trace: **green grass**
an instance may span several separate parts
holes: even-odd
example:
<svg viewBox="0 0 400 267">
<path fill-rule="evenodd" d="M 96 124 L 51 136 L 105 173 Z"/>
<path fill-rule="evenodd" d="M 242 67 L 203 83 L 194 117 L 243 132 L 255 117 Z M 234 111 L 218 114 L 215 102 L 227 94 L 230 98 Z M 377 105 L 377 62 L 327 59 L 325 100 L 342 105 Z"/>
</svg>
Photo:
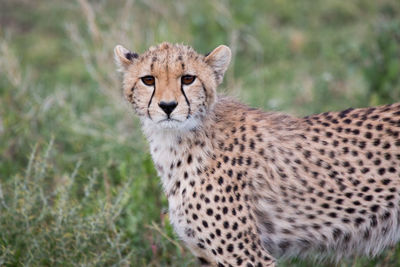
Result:
<svg viewBox="0 0 400 267">
<path fill-rule="evenodd" d="M 181 42 L 192 45 L 198 52 L 207 53 L 221 43 L 232 47 L 234 59 L 220 91 L 233 95 L 248 104 L 270 110 L 278 110 L 299 115 L 400 101 L 400 3 L 396 0 L 354 0 L 296 1 L 282 0 L 260 1 L 159 1 L 45 1 L 3 0 L 0 5 L 0 266 L 196 266 L 196 262 L 176 237 L 165 213 L 167 205 L 137 120 L 126 103 L 122 100 L 120 80 L 114 66 L 112 50 L 118 42 L 140 53 L 149 46 L 162 41 Z M 388 250 L 375 259 L 356 258 L 340 262 L 339 266 L 397 266 L 400 261 L 400 247 Z M 304 261 L 281 261 L 281 266 L 308 266 L 317 264 Z"/>
</svg>

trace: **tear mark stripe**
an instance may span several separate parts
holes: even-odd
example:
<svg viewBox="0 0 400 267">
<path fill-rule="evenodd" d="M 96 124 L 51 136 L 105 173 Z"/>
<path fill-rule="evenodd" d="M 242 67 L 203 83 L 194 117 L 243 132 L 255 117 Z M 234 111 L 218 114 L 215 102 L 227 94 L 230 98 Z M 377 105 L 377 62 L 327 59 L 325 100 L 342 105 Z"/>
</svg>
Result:
<svg viewBox="0 0 400 267">
<path fill-rule="evenodd" d="M 188 106 L 188 113 L 187 118 L 189 118 L 191 114 L 191 108 L 190 103 L 187 97 L 183 88 L 183 86 L 181 83 L 181 91 L 183 95 L 185 98 L 186 102 Z"/>
<path fill-rule="evenodd" d="M 150 99 L 148 105 L 147 113 L 150 119 L 152 120 L 149 109 L 152 102 L 152 100 L 156 90 L 156 87 L 154 83 L 153 90 L 153 91 Z"/>
</svg>

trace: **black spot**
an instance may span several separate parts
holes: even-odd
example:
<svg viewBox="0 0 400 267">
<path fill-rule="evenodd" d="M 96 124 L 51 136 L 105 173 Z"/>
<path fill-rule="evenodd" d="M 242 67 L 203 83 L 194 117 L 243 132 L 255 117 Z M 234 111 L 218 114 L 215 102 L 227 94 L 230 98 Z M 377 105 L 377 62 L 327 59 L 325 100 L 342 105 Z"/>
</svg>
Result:
<svg viewBox="0 0 400 267">
<path fill-rule="evenodd" d="M 366 132 L 364 136 L 368 139 L 371 139 L 372 137 L 372 133 L 370 132 Z"/>
<path fill-rule="evenodd" d="M 227 163 L 229 161 L 229 157 L 225 156 L 223 158 L 224 163 Z"/>
<path fill-rule="evenodd" d="M 313 229 L 318 230 L 322 227 L 321 226 L 317 224 L 314 224 L 312 225 Z"/>
<path fill-rule="evenodd" d="M 389 143 L 385 143 L 382 147 L 382 148 L 387 149 L 391 148 L 390 147 L 390 144 Z"/>
<path fill-rule="evenodd" d="M 351 197 L 352 199 L 353 193 L 349 192 L 344 194 L 346 195 L 345 196 L 350 199 Z"/>
<path fill-rule="evenodd" d="M 328 216 L 332 218 L 336 218 L 337 216 L 338 215 L 334 212 L 330 212 L 329 214 L 328 212 Z"/>
<path fill-rule="evenodd" d="M 249 157 L 246 159 L 246 164 L 249 165 L 251 165 L 252 159 L 253 158 Z"/>
<path fill-rule="evenodd" d="M 228 212 L 228 208 L 226 206 L 222 208 L 224 209 L 222 210 L 223 212 L 223 214 L 227 214 Z"/>
<path fill-rule="evenodd" d="M 354 108 L 351 108 L 347 109 L 343 111 L 342 111 L 337 115 L 341 118 L 343 118 L 347 116 L 353 109 Z"/>
<path fill-rule="evenodd" d="M 380 139 L 374 139 L 373 145 L 376 146 L 378 146 L 380 143 L 381 142 Z"/>
<path fill-rule="evenodd" d="M 364 200 L 369 201 L 370 201 L 374 198 L 373 197 L 372 195 L 368 195 L 364 197 Z"/>
<path fill-rule="evenodd" d="M 341 236 L 342 232 L 339 228 L 334 228 L 332 233 L 333 235 L 333 237 L 335 241 Z"/>
<path fill-rule="evenodd" d="M 336 199 L 335 203 L 339 204 L 339 205 L 343 203 L 343 199 Z"/>
<path fill-rule="evenodd" d="M 360 141 L 358 145 L 361 149 L 364 149 L 366 146 L 366 142 L 364 141 Z"/>
<path fill-rule="evenodd" d="M 291 245 L 291 244 L 288 240 L 284 240 L 282 241 L 278 244 L 279 248 L 282 248 L 280 249 L 284 250 L 288 249 Z"/>
<path fill-rule="evenodd" d="M 373 212 L 377 212 L 379 209 L 379 205 L 374 205 L 372 206 L 371 206 L 370 210 Z"/>
<path fill-rule="evenodd" d="M 345 211 L 346 212 L 350 214 L 354 213 L 355 211 L 355 209 L 353 208 L 346 208 Z"/>
<path fill-rule="evenodd" d="M 216 229 L 216 234 L 217 236 L 221 236 L 221 230 L 220 229 Z"/>
<path fill-rule="evenodd" d="M 371 170 L 368 168 L 363 168 L 361 171 L 363 174 L 367 173 Z"/>
<path fill-rule="evenodd" d="M 359 217 L 355 219 L 355 225 L 358 226 L 364 222 L 365 220 L 363 218 Z"/>
<path fill-rule="evenodd" d="M 369 187 L 365 186 L 361 188 L 362 193 L 363 192 L 365 192 L 369 191 Z"/>
<path fill-rule="evenodd" d="M 226 220 L 223 224 L 224 228 L 227 229 L 229 228 L 229 222 L 227 221 Z"/>
<path fill-rule="evenodd" d="M 238 228 L 238 223 L 236 222 L 232 225 L 232 228 L 235 232 Z"/>
<path fill-rule="evenodd" d="M 255 148 L 255 143 L 253 139 L 250 139 L 250 143 L 249 146 L 251 149 L 252 150 L 256 149 Z"/>
<path fill-rule="evenodd" d="M 323 203 L 321 206 L 322 208 L 329 209 L 329 207 L 330 207 L 328 203 Z"/>
<path fill-rule="evenodd" d="M 381 175 L 382 175 L 386 172 L 385 168 L 379 168 L 378 170 L 378 174 Z"/>
<path fill-rule="evenodd" d="M 232 192 L 231 191 L 232 187 L 233 186 L 229 185 L 227 186 L 226 187 L 226 191 L 225 189 L 226 193 Z"/>
<path fill-rule="evenodd" d="M 386 199 L 388 201 L 393 199 L 394 197 L 394 195 L 389 195 L 385 197 L 385 201 Z"/>
<path fill-rule="evenodd" d="M 210 263 L 205 259 L 201 257 L 198 257 L 198 259 L 201 265 L 209 265 Z"/>
</svg>

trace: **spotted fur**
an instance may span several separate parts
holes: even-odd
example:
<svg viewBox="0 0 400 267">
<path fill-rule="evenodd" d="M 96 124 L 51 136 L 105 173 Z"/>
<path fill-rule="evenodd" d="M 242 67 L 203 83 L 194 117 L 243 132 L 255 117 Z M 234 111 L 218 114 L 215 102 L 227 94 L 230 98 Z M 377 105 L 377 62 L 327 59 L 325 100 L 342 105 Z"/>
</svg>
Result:
<svg viewBox="0 0 400 267">
<path fill-rule="evenodd" d="M 344 256 L 363 254 L 374 256 L 386 247 L 394 245 L 400 238 L 399 184 L 400 180 L 400 103 L 373 108 L 351 109 L 340 112 L 329 112 L 302 118 L 250 108 L 230 98 L 216 96 L 216 88 L 221 82 L 230 60 L 230 49 L 222 45 L 206 56 L 199 55 L 191 47 L 164 43 L 139 55 L 119 46 L 115 48 L 116 59 L 124 75 L 123 85 L 125 96 L 141 119 L 143 130 L 149 142 L 152 156 L 169 202 L 170 219 L 178 235 L 203 265 L 218 266 L 275 266 L 275 258 L 314 255 L 340 258 Z M 168 115 L 157 105 L 162 101 L 177 101 L 177 107 Z M 146 86 L 140 79 L 148 74 L 155 77 L 155 86 Z M 185 75 L 193 75 L 197 78 L 191 85 L 184 85 L 180 78 Z"/>
</svg>

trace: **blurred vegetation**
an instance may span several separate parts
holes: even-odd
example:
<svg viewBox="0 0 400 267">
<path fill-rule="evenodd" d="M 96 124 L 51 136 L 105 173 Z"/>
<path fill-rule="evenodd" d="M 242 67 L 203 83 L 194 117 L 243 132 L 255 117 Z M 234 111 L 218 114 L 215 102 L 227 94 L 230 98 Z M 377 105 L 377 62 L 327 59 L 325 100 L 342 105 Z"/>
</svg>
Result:
<svg viewBox="0 0 400 267">
<path fill-rule="evenodd" d="M 190 43 L 198 52 L 205 53 L 222 43 L 232 47 L 234 59 L 220 91 L 236 96 L 246 103 L 269 110 L 279 110 L 299 115 L 400 101 L 400 2 L 396 0 L 339 0 L 297 1 L 281 0 L 259 1 L 254 0 L 196 1 L 127 0 L 99 1 L 1 0 L 0 5 L 0 266 L 196 266 L 196 262 L 175 236 L 166 214 L 167 202 L 163 194 L 137 120 L 121 97 L 119 76 L 115 71 L 112 50 L 118 42 L 138 52 L 144 51 L 148 46 L 164 41 Z M 394 247 L 375 259 L 353 259 L 340 261 L 340 266 L 399 266 L 400 249 Z M 315 262 L 281 261 L 280 266 L 316 266 Z"/>
</svg>

